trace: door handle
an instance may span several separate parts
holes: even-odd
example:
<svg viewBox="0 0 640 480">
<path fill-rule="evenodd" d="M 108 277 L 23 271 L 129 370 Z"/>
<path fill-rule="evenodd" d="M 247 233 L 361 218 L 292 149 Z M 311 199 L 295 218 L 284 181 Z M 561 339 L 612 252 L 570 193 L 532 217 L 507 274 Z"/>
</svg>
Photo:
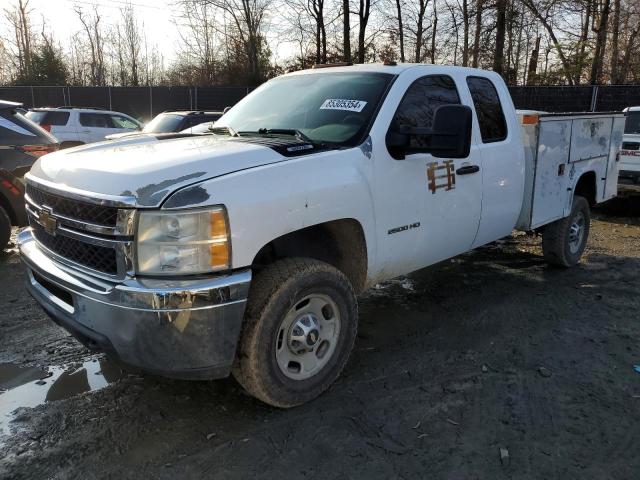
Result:
<svg viewBox="0 0 640 480">
<path fill-rule="evenodd" d="M 480 171 L 480 167 L 476 165 L 468 165 L 459 168 L 456 170 L 456 174 L 459 175 L 466 175 L 476 173 Z"/>
</svg>

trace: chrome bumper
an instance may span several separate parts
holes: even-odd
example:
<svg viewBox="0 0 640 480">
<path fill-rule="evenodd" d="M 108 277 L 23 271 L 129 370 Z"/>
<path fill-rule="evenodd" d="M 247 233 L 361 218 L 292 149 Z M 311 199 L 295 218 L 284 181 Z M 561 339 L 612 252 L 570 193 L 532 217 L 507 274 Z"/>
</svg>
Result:
<svg viewBox="0 0 640 480">
<path fill-rule="evenodd" d="M 228 376 L 234 359 L 251 279 L 251 270 L 246 270 L 225 276 L 208 277 L 192 280 L 160 279 L 128 279 L 120 283 L 113 283 L 74 270 L 51 259 L 36 242 L 29 228 L 18 234 L 19 251 L 28 271 L 27 287 L 29 292 L 52 318 L 90 348 L 103 351 L 125 365 L 151 373 L 177 378 L 208 379 Z"/>
</svg>

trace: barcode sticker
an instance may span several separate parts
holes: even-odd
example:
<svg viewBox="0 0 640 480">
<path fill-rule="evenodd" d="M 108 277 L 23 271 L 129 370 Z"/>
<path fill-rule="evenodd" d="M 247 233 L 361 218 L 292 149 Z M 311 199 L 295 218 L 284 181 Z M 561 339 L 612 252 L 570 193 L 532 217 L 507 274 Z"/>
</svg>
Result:
<svg viewBox="0 0 640 480">
<path fill-rule="evenodd" d="M 347 111 L 360 112 L 363 110 L 367 103 L 366 101 L 357 100 L 341 99 L 328 99 L 323 102 L 320 108 L 322 110 L 324 109 L 329 110 L 343 110 Z"/>
</svg>

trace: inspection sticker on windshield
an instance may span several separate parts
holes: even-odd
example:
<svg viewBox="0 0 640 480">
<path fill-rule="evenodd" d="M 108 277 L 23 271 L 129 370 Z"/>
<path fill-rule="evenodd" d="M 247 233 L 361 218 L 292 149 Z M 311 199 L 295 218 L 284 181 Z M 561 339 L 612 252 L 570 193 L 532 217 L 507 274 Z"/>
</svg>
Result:
<svg viewBox="0 0 640 480">
<path fill-rule="evenodd" d="M 360 112 L 363 110 L 367 103 L 366 101 L 357 100 L 341 99 L 326 99 L 319 109 L 338 110 L 343 110 L 347 111 Z"/>
</svg>

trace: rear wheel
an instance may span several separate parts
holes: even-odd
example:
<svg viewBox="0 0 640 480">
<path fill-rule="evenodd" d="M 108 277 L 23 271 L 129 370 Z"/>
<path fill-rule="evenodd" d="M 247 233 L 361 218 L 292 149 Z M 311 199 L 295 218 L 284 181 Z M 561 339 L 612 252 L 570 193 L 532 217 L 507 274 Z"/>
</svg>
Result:
<svg viewBox="0 0 640 480">
<path fill-rule="evenodd" d="M 9 241 L 11 233 L 11 222 L 9 217 L 6 211 L 0 206 L 0 250 L 3 250 L 7 245 Z"/>
<path fill-rule="evenodd" d="M 588 239 L 590 227 L 590 209 L 588 201 L 583 196 L 575 195 L 573 201 L 571 214 L 567 217 L 552 223 L 544 228 L 542 246 L 545 259 L 551 264 L 563 267 L 570 267 L 578 263 L 585 249 Z"/>
<path fill-rule="evenodd" d="M 347 360 L 356 336 L 357 324 L 357 300 L 351 285 L 346 276 L 330 265 L 316 260 L 303 258 L 291 258 L 277 261 L 258 273 L 252 283 L 237 359 L 233 373 L 238 382 L 252 395 L 270 405 L 285 408 L 296 406 L 315 398 L 328 388 L 340 374 Z"/>
</svg>

